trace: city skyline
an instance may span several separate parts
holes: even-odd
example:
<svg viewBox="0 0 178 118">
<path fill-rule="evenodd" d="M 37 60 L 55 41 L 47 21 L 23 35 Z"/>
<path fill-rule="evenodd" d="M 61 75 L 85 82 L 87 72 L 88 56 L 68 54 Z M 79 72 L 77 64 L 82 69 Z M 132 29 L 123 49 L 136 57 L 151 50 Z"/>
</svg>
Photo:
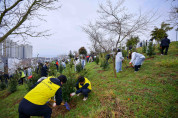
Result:
<svg viewBox="0 0 178 118">
<path fill-rule="evenodd" d="M 3 57 L 12 58 L 23 59 L 30 58 L 34 57 L 32 56 L 33 52 L 33 48 L 32 45 L 26 44 L 19 44 L 13 41 L 14 40 L 6 39 L 4 42 L 0 43 L 0 56 Z"/>
</svg>

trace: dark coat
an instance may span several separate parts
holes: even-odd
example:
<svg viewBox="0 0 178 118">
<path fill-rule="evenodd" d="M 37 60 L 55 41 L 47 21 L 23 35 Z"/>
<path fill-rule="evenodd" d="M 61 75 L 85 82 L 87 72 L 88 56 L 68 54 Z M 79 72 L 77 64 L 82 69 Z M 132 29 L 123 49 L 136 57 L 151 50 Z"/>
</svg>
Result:
<svg viewBox="0 0 178 118">
<path fill-rule="evenodd" d="M 163 38 L 165 39 L 162 39 L 160 46 L 163 47 L 169 47 L 170 41 L 171 40 L 167 38 Z"/>
</svg>

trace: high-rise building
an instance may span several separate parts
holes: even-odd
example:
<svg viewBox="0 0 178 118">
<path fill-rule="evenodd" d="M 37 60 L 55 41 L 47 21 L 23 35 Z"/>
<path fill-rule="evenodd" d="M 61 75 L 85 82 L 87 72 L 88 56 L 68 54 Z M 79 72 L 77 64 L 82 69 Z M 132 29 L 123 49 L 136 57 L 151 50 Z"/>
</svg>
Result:
<svg viewBox="0 0 178 118">
<path fill-rule="evenodd" d="M 15 42 L 11 41 L 13 40 L 6 39 L 3 43 L 0 43 L 0 56 L 6 57 L 9 58 L 17 58 L 19 59 L 32 58 L 32 46 L 28 44 L 22 45 L 24 44 L 19 45 Z"/>
<path fill-rule="evenodd" d="M 10 47 L 11 43 L 10 45 L 11 41 L 12 40 L 6 39 L 3 43 L 3 56 L 6 57 L 10 57 Z"/>
<path fill-rule="evenodd" d="M 16 51 L 15 49 L 16 43 L 11 40 L 11 41 L 10 45 L 11 43 L 10 49 L 10 57 L 15 58 L 16 56 L 15 50 Z"/>
<path fill-rule="evenodd" d="M 4 56 L 3 55 L 3 43 L 0 43 L 0 57 Z"/>
<path fill-rule="evenodd" d="M 32 46 L 27 44 L 25 45 L 24 46 L 24 58 L 32 58 Z"/>
<path fill-rule="evenodd" d="M 19 50 L 19 45 L 16 44 L 15 49 L 15 58 L 19 58 L 19 53 L 18 48 Z"/>
<path fill-rule="evenodd" d="M 19 52 L 18 58 L 20 59 L 24 59 L 24 46 L 22 44 L 18 46 L 18 54 Z"/>
</svg>

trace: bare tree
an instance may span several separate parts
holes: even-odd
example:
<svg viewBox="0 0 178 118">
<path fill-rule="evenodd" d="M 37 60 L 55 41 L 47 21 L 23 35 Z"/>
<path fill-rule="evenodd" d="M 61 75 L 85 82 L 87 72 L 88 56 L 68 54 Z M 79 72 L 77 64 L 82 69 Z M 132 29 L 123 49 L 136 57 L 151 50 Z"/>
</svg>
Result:
<svg viewBox="0 0 178 118">
<path fill-rule="evenodd" d="M 172 25 L 173 27 L 178 26 L 178 6 L 172 4 L 176 2 L 174 1 L 172 1 L 171 8 L 169 14 L 169 20 L 168 20 Z"/>
<path fill-rule="evenodd" d="M 47 33 L 48 31 L 49 30 L 41 31 L 37 31 L 34 29 L 38 26 L 34 26 L 32 22 L 31 21 L 35 18 L 45 21 L 42 17 L 44 15 L 39 14 L 38 12 L 43 9 L 46 10 L 53 10 L 59 8 L 54 5 L 57 1 L 58 0 L 0 0 L 0 38 L 0 42 L 4 41 L 6 38 L 13 35 L 14 37 L 19 36 L 20 36 L 24 39 L 26 39 L 27 36 L 34 37 L 45 37 L 51 35 Z"/>
<path fill-rule="evenodd" d="M 113 47 L 114 42 L 111 37 L 106 37 L 106 35 L 100 31 L 100 29 L 96 24 L 92 24 L 91 21 L 89 24 L 83 27 L 82 28 L 84 32 L 88 35 L 91 42 L 91 47 L 92 51 L 96 52 L 97 53 L 105 52 L 106 53 L 110 52 Z"/>
<path fill-rule="evenodd" d="M 123 7 L 124 0 L 119 0 L 117 4 L 115 5 L 112 4 L 110 0 L 108 0 L 105 5 L 101 4 L 100 3 L 98 12 L 99 14 L 99 18 L 97 21 L 97 25 L 101 28 L 106 32 L 115 36 L 115 46 L 113 46 L 117 49 L 119 44 L 131 35 L 142 34 L 146 31 L 147 32 L 149 27 L 148 26 L 156 19 L 153 19 L 155 14 L 149 15 L 151 14 L 143 14 L 142 15 L 141 10 L 138 15 L 128 13 L 125 7 Z M 115 55 L 117 54 L 117 50 L 116 50 L 114 54 L 113 63 L 113 69 L 115 77 L 118 77 L 116 76 L 115 65 Z"/>
</svg>

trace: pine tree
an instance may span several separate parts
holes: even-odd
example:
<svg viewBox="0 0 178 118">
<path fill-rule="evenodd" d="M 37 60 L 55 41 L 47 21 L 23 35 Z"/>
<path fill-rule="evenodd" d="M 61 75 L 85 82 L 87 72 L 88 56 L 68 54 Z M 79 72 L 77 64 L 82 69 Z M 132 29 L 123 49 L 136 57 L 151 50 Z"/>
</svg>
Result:
<svg viewBox="0 0 178 118">
<path fill-rule="evenodd" d="M 147 53 L 148 56 L 150 57 L 155 54 L 154 52 L 155 48 L 152 42 L 150 42 L 148 46 Z"/>
</svg>

